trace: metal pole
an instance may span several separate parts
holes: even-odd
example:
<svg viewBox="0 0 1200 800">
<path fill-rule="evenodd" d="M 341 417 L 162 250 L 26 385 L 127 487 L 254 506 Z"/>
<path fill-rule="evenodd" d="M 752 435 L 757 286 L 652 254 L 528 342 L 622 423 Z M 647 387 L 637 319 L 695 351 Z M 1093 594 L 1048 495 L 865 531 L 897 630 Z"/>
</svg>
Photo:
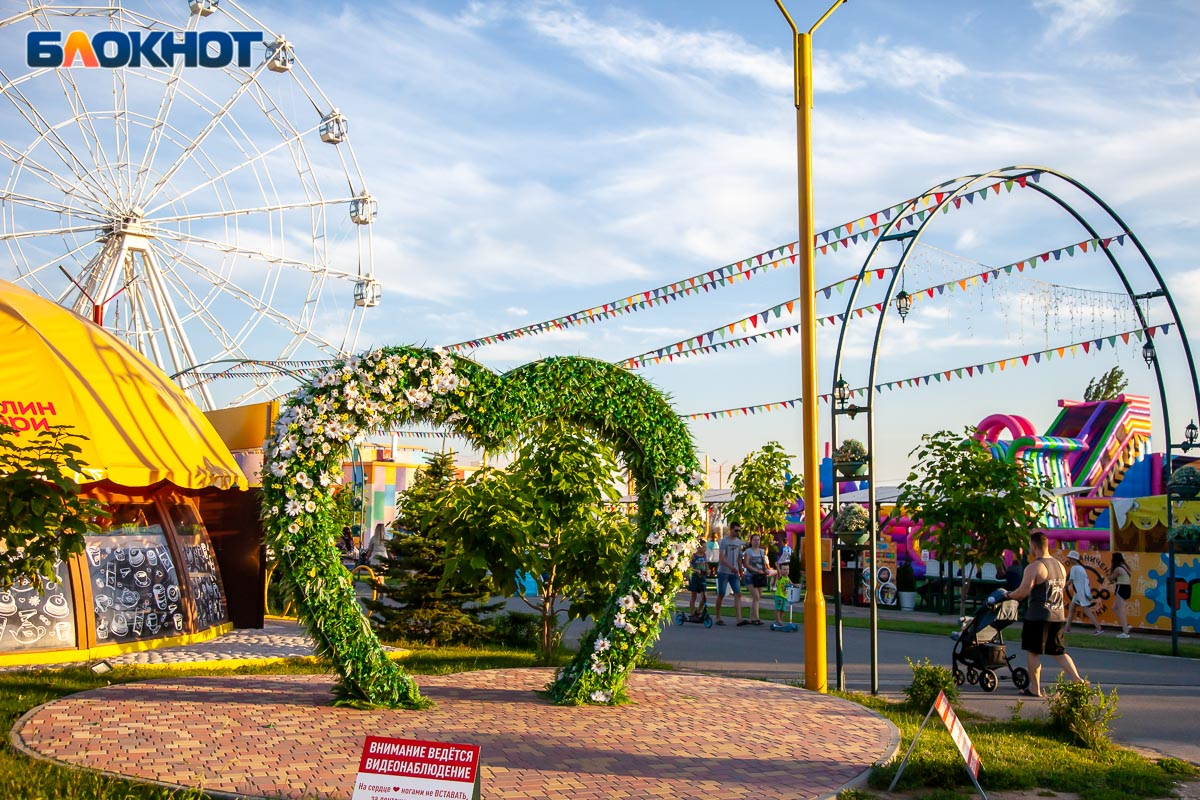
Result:
<svg viewBox="0 0 1200 800">
<path fill-rule="evenodd" d="M 1172 445 L 1169 434 L 1166 442 L 1164 471 L 1166 483 L 1164 490 L 1166 501 L 1167 549 L 1168 560 L 1167 583 L 1165 595 L 1170 611 L 1172 655 L 1179 656 L 1178 639 L 1176 583 L 1176 571 L 1175 566 L 1176 554 L 1174 540 L 1171 535 L 1172 519 L 1172 492 L 1169 484 L 1172 474 Z"/>
<path fill-rule="evenodd" d="M 797 110 L 797 157 L 799 234 L 800 310 L 803 447 L 805 544 L 807 590 L 805 600 L 805 687 L 822 693 L 827 690 L 825 607 L 820 568 L 821 558 L 817 392 L 814 240 L 811 163 L 812 62 L 811 53 L 811 36 L 844 0 L 836 0 L 807 33 L 800 33 L 781 0 L 774 0 L 793 31 L 794 39 L 794 104 Z"/>
<path fill-rule="evenodd" d="M 867 477 L 868 483 L 868 512 L 870 516 L 868 525 L 870 554 L 868 559 L 870 600 L 869 619 L 869 646 L 871 694 L 877 696 L 879 689 L 878 666 L 878 550 L 877 544 L 878 530 L 877 483 L 873 469 L 869 469 Z M 871 455 L 875 446 L 873 405 L 874 407 L 873 386 L 869 383 L 866 389 L 869 412 L 867 418 L 867 433 L 868 465 L 874 466 L 875 461 Z"/>
</svg>

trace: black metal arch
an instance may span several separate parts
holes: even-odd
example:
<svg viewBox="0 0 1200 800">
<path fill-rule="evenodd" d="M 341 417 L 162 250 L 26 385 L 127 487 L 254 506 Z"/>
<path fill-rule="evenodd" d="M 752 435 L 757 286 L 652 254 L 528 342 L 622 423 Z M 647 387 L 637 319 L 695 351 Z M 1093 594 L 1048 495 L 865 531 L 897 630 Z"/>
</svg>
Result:
<svg viewBox="0 0 1200 800">
<path fill-rule="evenodd" d="M 877 535 L 876 499 L 874 423 L 875 387 L 879 348 L 884 324 L 893 301 L 896 286 L 902 275 L 913 249 L 933 221 L 946 205 L 984 185 L 988 188 L 997 181 L 1021 181 L 1025 188 L 1037 191 L 1068 213 L 1093 238 L 1099 238 L 1099 234 L 1085 215 L 1073 204 L 1039 183 L 1042 176 L 1052 176 L 1077 189 L 1095 204 L 1110 221 L 1114 222 L 1135 247 L 1154 280 L 1156 288 L 1148 292 L 1136 293 L 1122 264 L 1110 248 L 1102 248 L 1133 305 L 1140 325 L 1146 330 L 1148 322 L 1138 301 L 1152 297 L 1164 297 L 1182 343 L 1190 377 L 1197 418 L 1200 418 L 1200 384 L 1186 331 L 1176 305 L 1155 263 L 1139 239 L 1114 209 L 1083 183 L 1059 171 L 1039 166 L 1010 166 L 988 172 L 958 177 L 936 185 L 912 200 L 888 221 L 863 263 L 857 281 L 849 294 L 835 354 L 831 390 L 841 376 L 843 347 L 856 298 L 875 257 L 885 243 L 898 242 L 902 248 L 877 317 L 865 391 L 866 405 L 839 409 L 836 402 L 831 404 L 831 441 L 837 442 L 839 415 L 865 412 L 867 419 L 867 465 L 869 484 L 870 540 L 873 544 Z M 1168 477 L 1170 468 L 1170 415 L 1162 367 L 1157 355 L 1152 362 L 1158 387 L 1168 454 L 1167 463 Z M 899 226 L 905 217 L 923 210 L 928 214 L 915 228 L 901 232 Z M 838 608 L 836 632 L 840 641 L 840 571 L 835 564 L 834 577 Z M 872 546 L 870 560 L 872 598 L 877 590 L 875 550 Z M 837 653 L 837 674 L 839 689 L 843 684 L 840 646 Z M 838 482 L 835 475 L 832 490 L 834 509 L 838 506 Z M 924 208 L 919 207 L 926 198 L 935 197 L 940 192 L 942 199 Z M 877 669 L 872 668 L 872 692 L 877 691 Z M 875 643 L 872 639 L 871 660 L 874 668 L 877 656 Z M 872 625 L 876 612 L 876 603 L 871 603 Z"/>
</svg>

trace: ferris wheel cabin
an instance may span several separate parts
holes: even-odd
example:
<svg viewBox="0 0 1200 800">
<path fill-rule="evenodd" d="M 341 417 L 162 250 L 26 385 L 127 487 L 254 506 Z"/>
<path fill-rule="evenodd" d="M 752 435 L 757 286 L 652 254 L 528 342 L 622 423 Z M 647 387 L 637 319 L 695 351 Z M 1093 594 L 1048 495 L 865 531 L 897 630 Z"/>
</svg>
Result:
<svg viewBox="0 0 1200 800">
<path fill-rule="evenodd" d="M 290 71 L 295 61 L 294 48 L 281 34 L 275 41 L 267 46 L 267 52 L 265 58 L 267 69 L 273 72 L 282 73 Z"/>
<path fill-rule="evenodd" d="M 375 221 L 378 211 L 378 202 L 365 190 L 351 201 L 349 212 L 352 222 L 359 225 L 369 225 Z"/>
<path fill-rule="evenodd" d="M 319 136 L 324 143 L 339 144 L 348 136 L 348 120 L 337 109 L 333 109 L 329 114 L 323 117 L 319 129 Z"/>
<path fill-rule="evenodd" d="M 355 306 L 368 308 L 378 306 L 381 300 L 382 292 L 382 287 L 380 283 L 373 279 L 362 279 L 355 283 L 354 296 Z"/>
<path fill-rule="evenodd" d="M 204 17 L 211 15 L 215 10 L 220 0 L 189 0 L 189 7 L 192 14 Z"/>
</svg>

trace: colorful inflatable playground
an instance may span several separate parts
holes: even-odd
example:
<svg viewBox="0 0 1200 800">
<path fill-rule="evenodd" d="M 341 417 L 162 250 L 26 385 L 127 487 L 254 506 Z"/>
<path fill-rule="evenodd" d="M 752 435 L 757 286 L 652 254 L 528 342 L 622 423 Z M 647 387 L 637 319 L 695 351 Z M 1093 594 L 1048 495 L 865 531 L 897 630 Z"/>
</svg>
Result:
<svg viewBox="0 0 1200 800">
<path fill-rule="evenodd" d="M 989 446 L 995 458 L 1024 462 L 1029 469 L 1048 480 L 1054 495 L 1042 514 L 1040 528 L 1050 539 L 1056 555 L 1064 561 L 1070 551 L 1077 550 L 1092 579 L 1093 596 L 1104 613 L 1110 614 L 1111 589 L 1105 585 L 1112 552 L 1122 552 L 1133 572 L 1133 599 L 1127 606 L 1130 623 L 1140 628 L 1170 629 L 1168 597 L 1175 597 L 1180 628 L 1200 631 L 1200 559 L 1190 555 L 1177 555 L 1176 586 L 1168 592 L 1166 562 L 1167 528 L 1163 454 L 1150 451 L 1151 407 L 1147 396 L 1122 394 L 1112 399 L 1092 402 L 1060 400 L 1058 416 L 1042 434 L 1027 417 L 993 413 L 976 426 L 976 437 Z M 895 493 L 878 486 L 881 539 L 878 555 L 881 604 L 895 604 L 897 589 L 890 581 L 898 564 L 910 563 L 918 580 L 940 582 L 961 577 L 962 565 L 943 564 L 920 544 L 917 522 L 899 512 L 888 501 Z M 842 501 L 865 502 L 867 482 L 835 478 L 832 460 L 827 456 L 821 466 L 822 497 L 831 498 L 832 481 L 837 480 Z M 985 587 L 1001 582 L 1004 572 L 1016 556 L 1008 552 L 1003 563 L 970 565 L 966 569 Z M 1200 502 L 1176 502 L 1172 510 L 1175 524 L 1200 520 Z M 786 537 L 793 546 L 804 536 L 801 503 L 789 513 Z M 833 514 L 823 520 L 824 568 L 832 558 Z M 864 601 L 864 587 L 856 579 L 846 600 Z M 855 568 L 856 561 L 843 557 L 843 568 Z M 1175 469 L 1184 465 L 1177 456 Z"/>
</svg>

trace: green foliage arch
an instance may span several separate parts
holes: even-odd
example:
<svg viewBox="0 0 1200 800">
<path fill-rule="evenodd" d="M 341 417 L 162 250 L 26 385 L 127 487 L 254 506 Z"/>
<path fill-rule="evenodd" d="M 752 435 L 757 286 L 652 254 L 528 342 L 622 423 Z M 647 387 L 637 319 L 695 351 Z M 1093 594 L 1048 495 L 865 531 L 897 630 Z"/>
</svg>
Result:
<svg viewBox="0 0 1200 800">
<path fill-rule="evenodd" d="M 623 700 L 626 679 L 645 648 L 654 640 L 677 592 L 682 588 L 688 561 L 702 531 L 702 479 L 689 432 L 659 391 L 641 378 L 606 362 L 578 357 L 550 358 L 499 375 L 472 361 L 443 351 L 409 347 L 380 348 L 337 364 L 286 401 L 268 446 L 263 478 L 263 517 L 268 541 L 294 593 L 298 613 L 321 653 L 331 661 L 338 675 L 337 702 L 352 705 L 418 708 L 426 704 L 416 684 L 384 651 L 359 609 L 349 577 L 339 558 L 331 486 L 340 479 L 345 448 L 372 433 L 420 421 L 442 426 L 487 450 L 503 449 L 543 419 L 561 419 L 591 432 L 617 449 L 638 486 L 638 536 L 614 595 L 570 663 L 558 671 L 548 689 L 559 704 L 614 703 Z"/>
</svg>

